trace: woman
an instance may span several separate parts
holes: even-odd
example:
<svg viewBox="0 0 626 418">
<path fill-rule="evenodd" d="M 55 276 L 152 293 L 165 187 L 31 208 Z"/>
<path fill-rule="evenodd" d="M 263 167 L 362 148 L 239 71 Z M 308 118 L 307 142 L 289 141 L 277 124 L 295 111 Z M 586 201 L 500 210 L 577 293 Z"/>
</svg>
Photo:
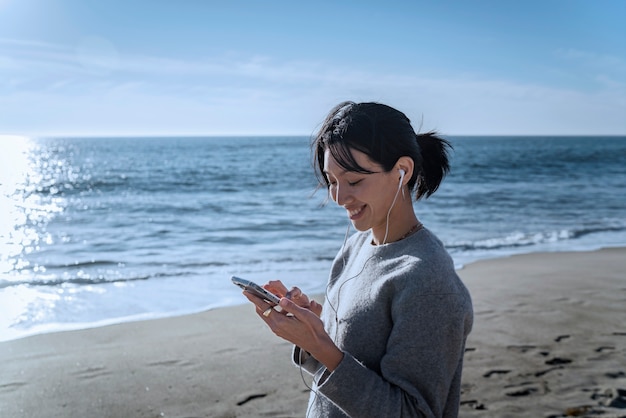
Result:
<svg viewBox="0 0 626 418">
<path fill-rule="evenodd" d="M 383 104 L 344 102 L 331 111 L 313 142 L 314 157 L 320 182 L 328 188 L 330 198 L 344 208 L 357 232 L 346 241 L 333 262 L 323 308 L 296 288 L 289 290 L 279 281 L 268 282 L 265 288 L 282 297 L 278 313 L 269 304 L 247 292 L 246 297 L 256 305 L 257 312 L 275 334 L 295 344 L 293 361 L 314 376 L 307 417 L 457 417 L 459 407 L 462 364 L 466 338 L 472 327 L 473 316 L 470 295 L 454 270 L 453 262 L 438 238 L 420 223 L 413 209 L 412 192 L 417 200 L 434 193 L 449 169 L 448 158 L 449 143 L 432 133 L 417 135 L 404 113 Z"/>
</svg>

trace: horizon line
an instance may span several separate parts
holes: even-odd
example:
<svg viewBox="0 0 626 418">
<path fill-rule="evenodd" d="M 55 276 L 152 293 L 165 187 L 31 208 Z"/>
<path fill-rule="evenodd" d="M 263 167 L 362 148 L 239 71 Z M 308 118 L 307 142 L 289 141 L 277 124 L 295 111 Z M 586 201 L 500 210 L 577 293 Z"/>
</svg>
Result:
<svg viewBox="0 0 626 418">
<path fill-rule="evenodd" d="M 118 138 L 244 138 L 287 137 L 311 137 L 316 134 L 289 133 L 273 134 L 248 134 L 234 133 L 222 134 L 214 133 L 210 134 L 188 133 L 171 133 L 163 134 L 143 133 L 139 134 L 135 133 L 121 133 L 83 134 L 79 133 L 65 134 L 52 133 L 50 134 L 4 134 L 0 133 L 0 139 L 22 138 L 37 139 L 83 138 L 87 139 L 91 138 L 95 139 Z M 547 133 L 538 133 L 526 134 L 522 133 L 510 134 L 467 134 L 449 133 L 436 132 L 443 137 L 593 137 L 626 137 L 626 133 L 595 133 L 571 134 L 561 133 L 557 134 Z"/>
</svg>

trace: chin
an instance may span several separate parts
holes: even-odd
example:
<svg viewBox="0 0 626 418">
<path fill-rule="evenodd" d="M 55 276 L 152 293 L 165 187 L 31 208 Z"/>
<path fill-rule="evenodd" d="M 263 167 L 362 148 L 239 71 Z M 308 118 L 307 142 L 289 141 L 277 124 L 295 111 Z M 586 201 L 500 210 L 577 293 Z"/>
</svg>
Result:
<svg viewBox="0 0 626 418">
<path fill-rule="evenodd" d="M 352 222 L 353 227 L 358 231 L 360 232 L 364 232 L 369 230 L 370 229 L 371 229 L 369 225 L 365 225 L 362 223 L 356 222 Z"/>
</svg>

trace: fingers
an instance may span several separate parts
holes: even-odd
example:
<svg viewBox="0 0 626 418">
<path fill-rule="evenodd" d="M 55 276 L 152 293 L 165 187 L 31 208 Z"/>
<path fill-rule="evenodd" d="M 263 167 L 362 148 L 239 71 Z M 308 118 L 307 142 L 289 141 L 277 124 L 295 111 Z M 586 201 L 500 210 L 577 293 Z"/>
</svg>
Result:
<svg viewBox="0 0 626 418">
<path fill-rule="evenodd" d="M 309 299 L 306 294 L 305 296 L 298 287 L 294 287 L 284 296 L 291 300 L 299 306 L 308 309 L 310 304 Z"/>
<path fill-rule="evenodd" d="M 265 285 L 263 287 L 268 290 L 277 295 L 283 297 L 285 297 L 295 302 L 299 306 L 309 308 L 309 298 L 297 287 L 293 287 L 289 292 L 282 282 L 278 280 L 275 281 L 270 281 Z"/>
<path fill-rule="evenodd" d="M 306 299 L 306 295 L 304 295 L 298 287 L 294 287 L 286 293 L 285 296 L 286 297 L 294 301 L 300 298 L 305 297 Z"/>
<path fill-rule="evenodd" d="M 311 300 L 310 304 L 309 305 L 309 309 L 319 317 L 321 316 L 322 310 L 322 305 L 321 305 L 317 302 L 315 300 Z"/>
<path fill-rule="evenodd" d="M 317 342 L 324 340 L 330 340 L 330 337 L 325 338 L 327 335 L 321 320 L 316 314 L 307 308 L 300 307 L 294 302 L 286 298 L 282 298 L 278 306 L 273 308 L 263 301 L 253 295 L 246 295 L 250 300 L 261 303 L 256 306 L 256 311 L 259 316 L 269 327 L 272 332 L 277 336 L 310 352 L 316 347 L 318 347 Z M 276 311 L 278 309 L 282 310 L 280 312 Z"/>
<path fill-rule="evenodd" d="M 243 291 L 244 296 L 251 302 L 255 305 L 257 315 L 259 315 L 267 324 L 270 316 L 274 311 L 276 314 L 287 315 L 287 313 L 281 308 L 267 302 L 263 299 L 248 291 Z M 268 309 L 272 309 L 272 311 L 268 311 Z"/>
<path fill-rule="evenodd" d="M 286 297 L 295 302 L 299 307 L 309 308 L 310 302 L 308 296 L 301 291 L 298 287 L 294 287 L 284 295 Z"/>
<path fill-rule="evenodd" d="M 297 319 L 302 320 L 308 318 L 308 315 L 312 313 L 308 307 L 302 307 L 293 301 L 287 298 L 282 298 L 278 306 L 282 309 L 284 313 L 293 315 Z"/>
<path fill-rule="evenodd" d="M 266 301 L 252 293 L 244 290 L 243 292 L 242 292 L 245 297 L 257 307 L 257 311 L 263 311 L 269 307 L 273 306 L 272 305 L 266 302 Z"/>
<path fill-rule="evenodd" d="M 286 293 L 285 297 L 286 297 L 294 302 L 299 306 L 310 310 L 315 313 L 318 317 L 321 315 L 322 309 L 322 305 L 313 300 L 310 300 L 308 296 L 302 292 L 298 287 L 293 287 L 290 291 Z"/>
<path fill-rule="evenodd" d="M 263 285 L 263 288 L 281 297 L 285 296 L 288 292 L 288 291 L 285 285 L 279 280 L 270 280 L 267 284 Z"/>
<path fill-rule="evenodd" d="M 278 280 L 270 281 L 265 285 L 263 287 L 273 293 L 281 297 L 286 298 L 299 307 L 309 310 L 319 317 L 321 316 L 322 309 L 322 305 L 313 300 L 309 300 L 308 296 L 301 291 L 298 287 L 293 287 L 289 292 L 282 282 Z M 257 306 L 259 312 L 265 311 L 270 305 L 262 299 L 249 292 L 244 291 L 244 295 L 253 303 Z"/>
</svg>

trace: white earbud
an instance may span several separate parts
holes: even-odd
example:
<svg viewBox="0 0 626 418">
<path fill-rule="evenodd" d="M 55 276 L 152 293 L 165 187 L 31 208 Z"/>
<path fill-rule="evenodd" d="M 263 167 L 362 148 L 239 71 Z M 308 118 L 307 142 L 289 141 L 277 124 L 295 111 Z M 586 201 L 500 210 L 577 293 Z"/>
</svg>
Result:
<svg viewBox="0 0 626 418">
<path fill-rule="evenodd" d="M 400 182 L 399 186 L 401 186 L 403 181 L 403 179 L 405 175 L 405 171 L 403 169 L 399 169 L 400 177 Z"/>
</svg>

